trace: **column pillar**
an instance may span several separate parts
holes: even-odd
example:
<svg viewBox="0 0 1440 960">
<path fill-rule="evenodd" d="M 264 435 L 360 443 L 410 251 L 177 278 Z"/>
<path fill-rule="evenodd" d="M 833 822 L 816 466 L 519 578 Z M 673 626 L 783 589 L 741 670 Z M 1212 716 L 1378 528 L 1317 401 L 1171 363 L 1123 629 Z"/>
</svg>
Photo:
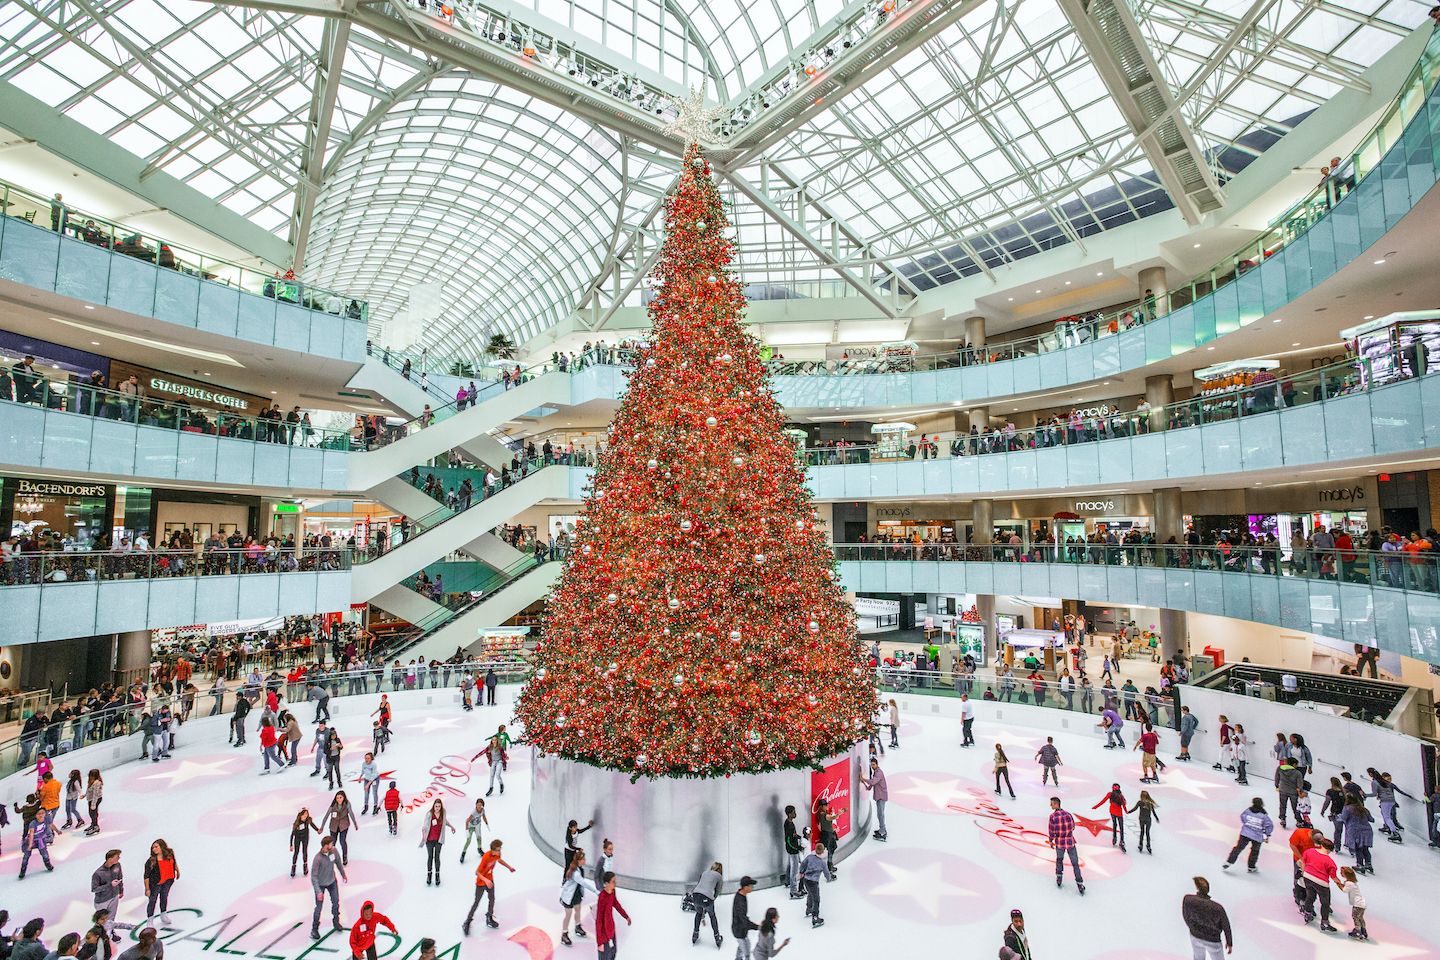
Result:
<svg viewBox="0 0 1440 960">
<path fill-rule="evenodd" d="M 1000 660 L 997 652 L 992 660 L 992 652 L 998 651 L 995 632 L 995 595 L 981 594 L 976 596 L 976 609 L 984 629 L 985 647 L 982 658 L 982 663 L 987 665 Z"/>
<path fill-rule="evenodd" d="M 986 322 L 983 316 L 967 317 L 964 322 L 965 338 L 971 347 L 980 347 L 986 344 Z"/>
<path fill-rule="evenodd" d="M 1156 544 L 1164 544 L 1171 536 L 1183 543 L 1183 516 L 1181 506 L 1181 491 L 1177 488 L 1160 488 L 1154 494 Z M 1188 655 L 1188 619 L 1185 611 L 1161 608 L 1159 612 L 1159 625 L 1161 640 L 1159 649 L 1162 661 L 1169 661 L 1178 656 L 1183 658 Z"/>
<path fill-rule="evenodd" d="M 979 432 L 983 434 L 988 433 L 990 429 L 990 417 L 988 407 L 979 407 L 968 410 L 967 414 L 968 419 L 967 430 L 971 426 L 978 428 Z"/>
<path fill-rule="evenodd" d="M 899 598 L 899 608 L 898 629 L 903 631 L 914 630 L 916 626 L 915 605 L 915 598 L 913 594 L 901 594 Z"/>
<path fill-rule="evenodd" d="M 1152 267 L 1141 270 L 1139 274 L 1139 290 L 1141 299 L 1147 310 L 1147 319 L 1166 316 L 1169 308 L 1168 289 L 1164 267 Z M 1154 305 L 1154 316 L 1148 316 L 1149 304 L 1152 297 Z"/>
<path fill-rule="evenodd" d="M 993 507 L 993 502 L 986 500 L 977 500 L 972 503 L 972 543 L 979 544 L 989 544 L 994 534 Z"/>
<path fill-rule="evenodd" d="M 1166 408 L 1174 402 L 1173 379 L 1169 373 L 1147 377 L 1145 381 L 1145 400 L 1149 407 L 1149 430 L 1160 431 L 1168 428 L 1169 414 Z"/>
<path fill-rule="evenodd" d="M 1179 658 L 1188 660 L 1188 619 L 1185 611 L 1161 608 L 1159 612 L 1159 624 L 1161 639 L 1159 650 L 1163 662 Z"/>
<path fill-rule="evenodd" d="M 982 545 L 991 543 L 994 531 L 993 502 L 988 500 L 977 500 L 972 503 L 972 544 Z M 976 594 L 976 609 L 984 629 L 986 652 L 985 661 L 990 663 L 990 651 L 996 650 L 995 623 L 995 596 L 988 594 Z M 990 559 L 989 552 L 981 552 L 982 559 Z"/>
<path fill-rule="evenodd" d="M 148 670 L 152 658 L 151 637 L 150 630 L 124 632 L 117 635 L 115 649 L 115 671 L 122 674 L 133 671 Z"/>
<path fill-rule="evenodd" d="M 1157 543 L 1163 543 L 1173 536 L 1178 541 L 1182 540 L 1183 531 L 1182 527 L 1181 492 L 1179 488 L 1161 488 L 1154 491 L 1154 501 L 1155 529 Z"/>
</svg>

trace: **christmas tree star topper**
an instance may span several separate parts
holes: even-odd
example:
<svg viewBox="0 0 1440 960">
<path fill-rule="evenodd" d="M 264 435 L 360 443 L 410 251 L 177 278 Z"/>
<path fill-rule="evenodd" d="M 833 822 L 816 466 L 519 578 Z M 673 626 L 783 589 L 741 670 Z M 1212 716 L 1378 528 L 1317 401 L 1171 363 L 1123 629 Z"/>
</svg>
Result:
<svg viewBox="0 0 1440 960">
<path fill-rule="evenodd" d="M 677 108 L 677 118 L 666 127 L 666 132 L 682 137 L 687 146 L 692 143 L 710 143 L 713 139 L 710 125 L 724 117 L 726 111 L 721 107 L 711 107 L 706 105 L 705 98 L 706 83 L 702 83 L 699 89 L 692 87 L 687 97 L 679 97 L 667 96 L 667 100 Z"/>
</svg>

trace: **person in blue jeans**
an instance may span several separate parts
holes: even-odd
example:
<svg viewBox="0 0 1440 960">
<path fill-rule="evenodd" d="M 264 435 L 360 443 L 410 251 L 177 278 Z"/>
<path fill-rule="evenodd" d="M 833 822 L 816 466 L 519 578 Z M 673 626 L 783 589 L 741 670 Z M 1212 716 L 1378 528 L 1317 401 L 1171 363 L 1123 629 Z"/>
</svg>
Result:
<svg viewBox="0 0 1440 960">
<path fill-rule="evenodd" d="M 1111 749 L 1118 747 L 1123 749 L 1125 745 L 1122 733 L 1124 722 L 1119 713 L 1111 706 L 1107 705 L 1101 712 L 1101 726 L 1104 730 L 1106 735 L 1105 749 Z"/>
<path fill-rule="evenodd" d="M 327 834 L 322 838 L 320 849 L 311 863 L 310 874 L 312 889 L 315 895 L 315 903 L 312 920 L 311 940 L 320 940 L 319 924 L 323 909 L 326 892 L 330 897 L 333 930 L 338 931 L 342 929 L 339 913 L 339 883 L 337 873 L 340 880 L 348 882 L 343 863 L 336 855 L 334 836 Z"/>
<path fill-rule="evenodd" d="M 806 894 L 806 916 L 810 918 L 813 928 L 822 926 L 825 922 L 820 915 L 820 881 L 822 876 L 828 881 L 832 880 L 827 861 L 827 849 L 822 842 L 816 845 L 814 851 L 806 856 L 800 866 L 800 878 Z"/>
</svg>

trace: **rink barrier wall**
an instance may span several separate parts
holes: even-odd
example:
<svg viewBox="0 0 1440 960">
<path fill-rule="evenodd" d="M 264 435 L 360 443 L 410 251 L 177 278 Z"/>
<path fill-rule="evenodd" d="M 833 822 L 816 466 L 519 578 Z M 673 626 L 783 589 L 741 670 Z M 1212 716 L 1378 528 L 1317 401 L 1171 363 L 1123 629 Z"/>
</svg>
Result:
<svg viewBox="0 0 1440 960">
<path fill-rule="evenodd" d="M 720 861 L 725 868 L 721 893 L 735 893 L 741 876 L 751 875 L 759 889 L 783 886 L 787 880 L 783 840 L 784 806 L 792 803 L 800 813 L 796 823 L 807 826 L 806 800 L 811 796 L 811 768 L 789 769 L 755 774 L 737 773 L 722 778 L 640 779 L 632 784 L 627 774 L 532 750 L 530 806 L 527 821 L 531 838 L 544 855 L 558 865 L 564 865 L 563 851 L 549 838 L 562 837 L 568 820 L 595 818 L 602 833 L 624 851 L 623 865 L 638 865 L 642 873 L 617 873 L 617 885 L 624 889 L 671 895 L 687 894 L 711 862 Z M 833 859 L 837 863 L 854 853 L 869 838 L 874 806 L 858 780 L 866 763 L 864 745 L 858 744 L 846 755 L 825 760 L 826 767 L 844 758 L 850 762 L 849 833 L 842 839 Z"/>
</svg>

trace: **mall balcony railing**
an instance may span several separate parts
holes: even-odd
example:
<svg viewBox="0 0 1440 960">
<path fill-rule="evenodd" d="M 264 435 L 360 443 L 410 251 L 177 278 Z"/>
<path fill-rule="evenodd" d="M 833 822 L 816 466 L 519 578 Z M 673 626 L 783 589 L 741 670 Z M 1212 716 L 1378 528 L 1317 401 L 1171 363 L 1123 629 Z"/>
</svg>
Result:
<svg viewBox="0 0 1440 960">
<path fill-rule="evenodd" d="M 0 586 L 191 577 L 233 576 L 259 574 L 323 572 L 350 570 L 355 554 L 348 548 L 257 547 L 244 549 L 212 549 L 122 551 L 97 549 L 6 554 L 0 565 Z"/>
<path fill-rule="evenodd" d="M 1270 228 L 1180 287 L 1105 314 L 1057 319 L 1051 331 L 1028 337 L 936 353 L 859 358 L 791 361 L 776 358 L 766 363 L 772 374 L 788 376 L 832 376 L 905 373 L 986 364 L 1045 355 L 1114 337 L 1192 307 L 1182 329 L 1172 331 L 1159 356 L 1144 348 L 1142 362 L 1154 362 L 1208 343 L 1237 330 L 1289 302 L 1377 241 L 1440 178 L 1440 152 L 1433 147 L 1433 131 L 1440 131 L 1440 102 L 1430 95 L 1440 77 L 1440 34 L 1437 30 L 1382 116 L 1331 174 L 1272 221 Z M 1353 192 L 1363 195 L 1343 207 L 1344 223 L 1336 227 L 1336 241 L 1315 256 L 1315 262 L 1290 264 L 1274 279 L 1262 275 L 1251 285 L 1236 286 L 1331 216 Z M 492 365 L 479 358 L 429 355 L 431 371 L 458 369 L 480 373 Z M 598 363 L 624 366 L 628 358 L 613 348 L 597 348 Z M 552 361 L 531 368 L 545 372 L 556 368 Z"/>
<path fill-rule="evenodd" d="M 199 279 L 219 283 L 274 300 L 363 322 L 368 321 L 368 304 L 365 300 L 292 278 L 287 280 L 274 269 L 266 270 L 215 257 L 159 237 L 146 230 L 114 221 L 0 180 L 0 203 L 5 215 L 103 249 Z M 56 274 L 57 290 L 61 278 Z"/>
<path fill-rule="evenodd" d="M 1440 592 L 1440 547 L 1421 539 L 1380 551 L 1308 545 L 1298 550 L 1283 544 L 1222 544 L 1201 546 L 1183 544 L 1085 543 L 980 544 L 970 543 L 854 543 L 832 544 L 837 561 L 1028 563 L 1181 569 L 1324 581 L 1427 593 Z"/>
<path fill-rule="evenodd" d="M 306 675 L 293 681 L 273 670 L 258 685 L 242 678 L 217 691 L 212 686 L 195 683 L 196 691 L 165 692 L 158 686 L 146 688 L 142 700 L 86 712 L 71 719 L 0 741 L 0 778 L 31 768 L 41 751 L 53 759 L 80 748 L 135 737 L 135 756 L 139 758 L 142 714 L 157 715 L 163 706 L 171 708 L 177 747 L 184 748 L 186 721 L 232 713 L 238 697 L 245 696 L 254 708 L 249 716 L 247 732 L 252 735 L 258 728 L 262 692 L 273 689 L 282 696 L 281 710 L 290 710 L 302 724 L 308 725 L 316 706 L 306 700 L 313 673 L 318 673 L 322 688 L 333 698 L 440 688 L 436 683 L 427 683 L 427 670 L 416 670 L 416 683 L 406 683 L 406 671 L 388 665 L 348 671 L 307 671 Z M 517 683 L 528 674 L 528 664 L 520 659 L 466 660 L 462 664 L 482 679 L 492 667 L 502 683 Z M 460 666 L 451 665 L 453 686 L 458 688 Z"/>
<path fill-rule="evenodd" d="M 0 402 L 10 402 L 139 425 L 256 442 L 360 452 L 391 444 L 472 406 L 470 400 L 460 405 L 454 399 L 408 420 L 387 419 L 372 430 L 366 427 L 338 430 L 305 423 L 242 415 L 234 412 L 202 408 L 182 399 L 167 400 L 94 386 L 78 380 L 51 379 L 38 372 L 18 374 L 15 367 L 0 370 Z M 474 406 L 503 393 L 513 386 L 495 382 L 478 391 Z M 525 383 L 534 377 L 522 371 Z"/>
<path fill-rule="evenodd" d="M 1266 374 L 1247 386 L 1202 394 L 1167 405 L 1075 417 L 1061 416 L 1062 422 L 1027 428 L 997 428 L 977 433 L 939 432 L 906 437 L 904 441 L 832 444 L 805 448 L 799 452 L 805 464 L 811 467 L 866 463 L 919 461 L 949 457 L 978 456 L 1066 446 L 1139 436 L 1167 429 L 1177 429 L 1231 421 L 1352 396 L 1417 377 L 1407 358 L 1397 354 L 1357 358 L 1279 378 Z M 1425 369 L 1423 376 L 1440 371 Z"/>
</svg>

